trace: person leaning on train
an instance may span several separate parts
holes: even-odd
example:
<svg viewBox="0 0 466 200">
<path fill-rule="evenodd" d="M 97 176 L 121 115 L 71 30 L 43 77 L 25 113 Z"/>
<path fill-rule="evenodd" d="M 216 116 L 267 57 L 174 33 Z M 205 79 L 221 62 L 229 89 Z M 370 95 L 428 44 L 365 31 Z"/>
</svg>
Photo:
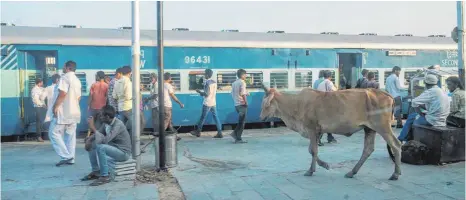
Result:
<svg viewBox="0 0 466 200">
<path fill-rule="evenodd" d="M 104 125 L 97 130 L 95 126 L 93 117 L 88 118 L 89 128 L 95 133 L 85 139 L 85 149 L 88 153 L 89 158 L 92 169 L 91 173 L 81 179 L 81 181 L 96 180 L 89 185 L 94 186 L 101 185 L 110 182 L 108 160 L 109 158 L 120 163 L 126 161 L 131 157 L 132 151 L 130 136 L 125 125 L 124 125 L 122 121 L 117 118 L 115 109 L 111 105 L 107 105 L 102 108 L 102 110 L 99 116 L 100 120 Z"/>
<path fill-rule="evenodd" d="M 412 100 L 412 106 L 416 112 L 409 115 L 401 132 L 398 138 L 401 141 L 407 141 L 409 137 L 408 138 L 408 133 L 409 133 L 413 124 L 419 125 L 430 126 L 446 126 L 446 119 L 449 114 L 450 110 L 450 106 L 448 96 L 437 86 L 438 80 L 436 76 L 431 74 L 429 74 L 425 77 L 424 81 L 426 89 L 421 95 Z M 422 111 L 421 108 L 425 110 L 427 111 Z"/>
<path fill-rule="evenodd" d="M 465 126 L 465 92 L 464 87 L 460 81 L 461 80 L 457 77 L 451 76 L 453 77 L 450 77 L 446 80 L 448 89 L 451 93 L 450 115 L 447 118 L 447 124 L 450 125 L 462 128 L 466 127 Z"/>
</svg>

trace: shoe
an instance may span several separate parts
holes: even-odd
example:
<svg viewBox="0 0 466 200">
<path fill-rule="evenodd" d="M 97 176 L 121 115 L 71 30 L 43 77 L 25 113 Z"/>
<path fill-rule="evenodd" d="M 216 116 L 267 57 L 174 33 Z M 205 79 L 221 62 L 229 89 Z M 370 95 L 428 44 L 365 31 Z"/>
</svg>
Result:
<svg viewBox="0 0 466 200">
<path fill-rule="evenodd" d="M 323 144 L 320 140 L 318 143 L 318 146 L 324 146 L 324 142 Z"/>
<path fill-rule="evenodd" d="M 249 143 L 247 141 L 241 140 L 236 140 L 235 143 L 236 144 Z"/>
<path fill-rule="evenodd" d="M 105 184 L 110 182 L 110 180 L 109 176 L 101 176 L 92 183 L 91 182 L 90 186 L 97 186 Z"/>
<path fill-rule="evenodd" d="M 191 131 L 190 134 L 197 137 L 200 137 L 200 132 L 198 131 Z"/>
<path fill-rule="evenodd" d="M 223 138 L 223 135 L 222 134 L 218 134 L 213 137 L 214 138 Z"/>
<path fill-rule="evenodd" d="M 180 141 L 181 139 L 181 138 L 177 136 L 177 141 Z"/>
<path fill-rule="evenodd" d="M 74 160 L 72 159 L 74 158 L 72 158 L 68 159 L 59 161 L 56 165 L 58 167 L 65 164 L 69 163 Z"/>
<path fill-rule="evenodd" d="M 38 142 L 44 142 L 44 139 L 43 141 L 42 137 L 39 136 L 37 139 Z"/>
</svg>

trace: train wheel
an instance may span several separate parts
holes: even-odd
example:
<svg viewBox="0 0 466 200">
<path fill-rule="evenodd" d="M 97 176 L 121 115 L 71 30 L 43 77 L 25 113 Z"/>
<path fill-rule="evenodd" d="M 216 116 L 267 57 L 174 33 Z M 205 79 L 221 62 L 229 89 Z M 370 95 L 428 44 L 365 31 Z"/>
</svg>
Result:
<svg viewBox="0 0 466 200">
<path fill-rule="evenodd" d="M 390 146 L 387 144 L 387 148 L 389 155 L 393 162 L 395 162 L 395 158 L 392 151 Z"/>
</svg>

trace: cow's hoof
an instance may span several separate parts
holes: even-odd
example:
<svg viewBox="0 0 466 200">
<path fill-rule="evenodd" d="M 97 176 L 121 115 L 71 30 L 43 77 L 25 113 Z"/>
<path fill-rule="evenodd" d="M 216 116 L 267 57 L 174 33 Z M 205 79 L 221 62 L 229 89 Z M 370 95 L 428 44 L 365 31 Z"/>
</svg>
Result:
<svg viewBox="0 0 466 200">
<path fill-rule="evenodd" d="M 393 174 L 389 179 L 390 180 L 398 180 L 398 175 L 397 174 Z"/>
<path fill-rule="evenodd" d="M 353 178 L 354 177 L 354 173 L 352 172 L 347 172 L 349 173 L 345 174 L 345 178 Z"/>
<path fill-rule="evenodd" d="M 325 162 L 321 161 L 322 162 L 318 162 L 318 165 L 326 169 L 327 170 L 331 169 L 330 168 L 329 164 Z"/>
<path fill-rule="evenodd" d="M 303 175 L 306 176 L 312 176 L 313 175 L 313 171 L 312 173 L 309 169 L 308 171 L 305 171 L 307 172 Z"/>
</svg>

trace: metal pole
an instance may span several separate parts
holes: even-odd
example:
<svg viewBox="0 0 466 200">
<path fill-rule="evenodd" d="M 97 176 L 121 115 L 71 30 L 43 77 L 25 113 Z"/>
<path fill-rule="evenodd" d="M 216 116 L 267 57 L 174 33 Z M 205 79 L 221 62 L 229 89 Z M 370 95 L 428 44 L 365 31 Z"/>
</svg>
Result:
<svg viewBox="0 0 466 200">
<path fill-rule="evenodd" d="M 164 80 L 163 76 L 164 72 L 164 63 L 163 54 L 164 56 L 163 47 L 164 49 L 163 40 L 163 1 L 157 1 L 157 35 L 158 57 L 158 92 L 159 98 L 158 96 L 159 102 L 159 131 L 158 129 L 159 135 L 159 167 L 162 171 L 166 169 L 165 146 L 165 134 L 164 119 L 165 113 L 164 115 L 165 110 L 164 103 Z"/>
<path fill-rule="evenodd" d="M 132 84 L 133 93 L 132 91 L 133 100 L 132 113 L 133 111 L 132 124 L 132 144 L 133 149 L 132 151 L 133 155 L 133 159 L 136 159 L 136 170 L 140 170 L 141 161 L 140 152 L 140 129 L 141 131 L 140 122 L 140 103 L 141 99 L 140 94 L 140 71 L 139 73 L 140 65 L 140 44 L 139 15 L 139 0 L 134 0 L 136 1 L 132 1 L 132 73 L 133 77 Z"/>
<path fill-rule="evenodd" d="M 464 1 L 457 1 L 457 16 L 458 44 L 458 74 L 460 79 L 464 86 L 465 81 L 464 72 L 465 62 L 464 55 L 465 51 L 464 46 L 465 37 L 464 30 Z"/>
</svg>

